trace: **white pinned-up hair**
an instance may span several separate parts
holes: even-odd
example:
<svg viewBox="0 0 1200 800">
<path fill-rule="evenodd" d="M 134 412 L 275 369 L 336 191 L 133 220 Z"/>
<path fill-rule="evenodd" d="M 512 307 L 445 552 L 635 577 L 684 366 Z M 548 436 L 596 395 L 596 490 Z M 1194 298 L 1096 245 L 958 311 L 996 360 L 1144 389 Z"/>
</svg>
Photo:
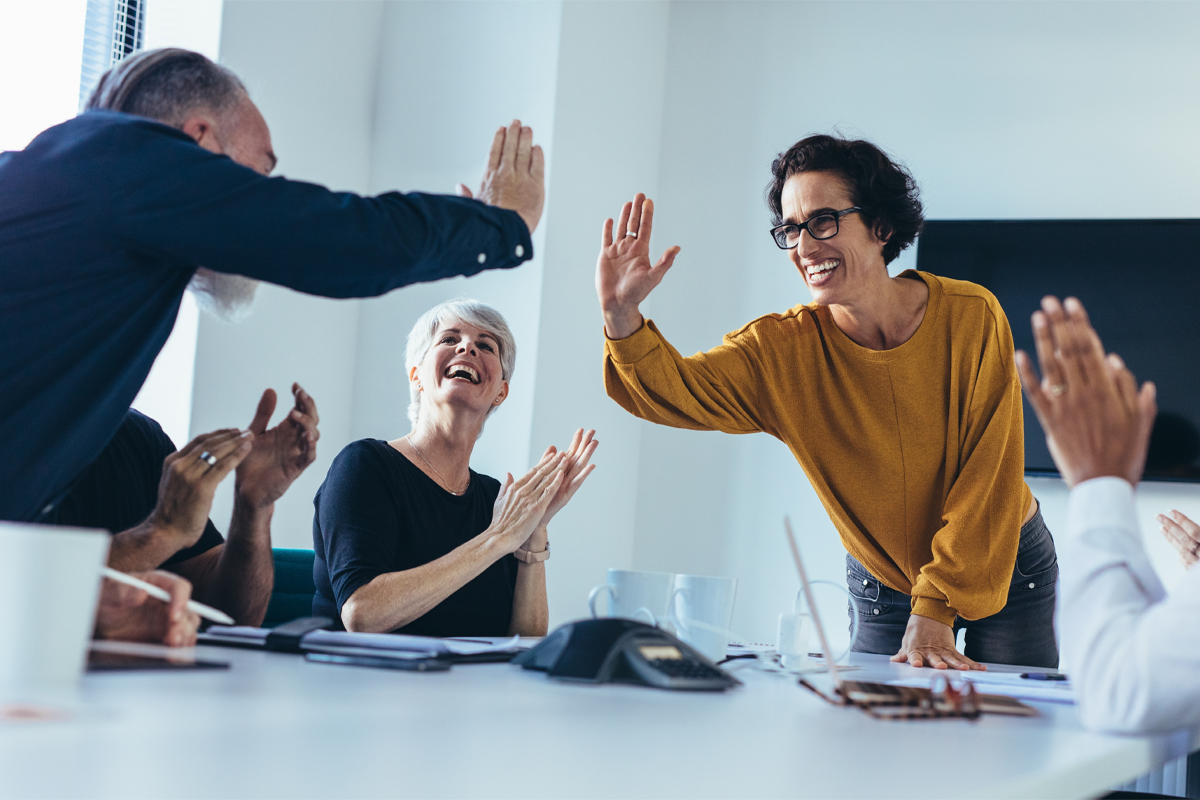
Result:
<svg viewBox="0 0 1200 800">
<path fill-rule="evenodd" d="M 506 321 L 498 310 L 482 302 L 468 298 L 457 298 L 437 305 L 426 312 L 416 321 L 407 338 L 405 374 L 407 378 L 413 367 L 419 366 L 433 344 L 437 331 L 444 322 L 456 321 L 472 325 L 489 333 L 497 339 L 503 380 L 510 381 L 515 365 L 516 351 L 515 340 Z M 409 381 L 410 401 L 407 412 L 411 423 L 415 427 L 419 419 L 422 393 L 418 390 L 416 382 Z M 493 406 L 489 415 L 499 407 Z"/>
</svg>

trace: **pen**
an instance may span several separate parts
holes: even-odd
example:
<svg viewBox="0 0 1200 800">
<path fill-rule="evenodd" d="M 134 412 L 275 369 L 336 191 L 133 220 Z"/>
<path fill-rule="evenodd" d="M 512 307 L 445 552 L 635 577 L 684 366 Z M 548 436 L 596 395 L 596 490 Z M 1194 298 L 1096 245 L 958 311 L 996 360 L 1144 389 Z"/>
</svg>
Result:
<svg viewBox="0 0 1200 800">
<path fill-rule="evenodd" d="M 1019 677 L 1026 679 L 1044 681 L 1068 681 L 1068 676 L 1061 673 L 1021 673 Z"/>
<path fill-rule="evenodd" d="M 115 581 L 144 591 L 152 597 L 165 602 L 170 602 L 171 598 L 170 594 L 161 588 L 106 566 L 101 571 L 103 576 Z M 188 609 L 202 617 L 226 625 L 236 625 L 235 620 L 223 612 L 219 610 L 190 599 L 187 605 Z"/>
</svg>

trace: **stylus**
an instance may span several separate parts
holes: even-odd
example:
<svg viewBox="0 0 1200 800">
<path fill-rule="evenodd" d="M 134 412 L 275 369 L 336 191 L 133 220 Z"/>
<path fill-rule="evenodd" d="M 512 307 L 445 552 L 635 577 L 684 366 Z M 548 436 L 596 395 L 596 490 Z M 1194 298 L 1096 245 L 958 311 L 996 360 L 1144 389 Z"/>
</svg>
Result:
<svg viewBox="0 0 1200 800">
<path fill-rule="evenodd" d="M 102 576 L 144 591 L 152 597 L 165 602 L 170 602 L 171 598 L 170 594 L 161 588 L 106 566 L 101 568 Z M 193 600 L 187 603 L 188 609 L 202 617 L 226 625 L 235 625 L 236 621 L 222 611 Z"/>
</svg>

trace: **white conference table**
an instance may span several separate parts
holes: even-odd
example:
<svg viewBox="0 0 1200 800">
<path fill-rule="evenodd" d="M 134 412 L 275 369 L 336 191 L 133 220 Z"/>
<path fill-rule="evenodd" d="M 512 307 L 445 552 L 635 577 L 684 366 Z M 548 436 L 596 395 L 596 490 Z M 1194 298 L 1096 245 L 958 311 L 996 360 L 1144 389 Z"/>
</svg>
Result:
<svg viewBox="0 0 1200 800">
<path fill-rule="evenodd" d="M 854 709 L 834 707 L 798 686 L 793 678 L 746 669 L 736 672 L 746 685 L 724 694 L 671 692 L 631 686 L 567 684 L 506 664 L 457 665 L 448 673 L 420 673 L 308 663 L 301 656 L 208 646 L 195 648 L 199 658 L 232 662 L 229 670 L 88 674 L 72 719 L 0 724 L 0 797 L 57 798 L 593 797 L 915 797 L 1082 797 L 1102 793 L 1200 745 L 1193 731 L 1154 737 L 1102 736 L 1081 730 L 1072 706 L 1038 703 L 1042 717 L 883 722 Z M 854 656 L 856 679 L 930 675 L 876 656 Z"/>
</svg>

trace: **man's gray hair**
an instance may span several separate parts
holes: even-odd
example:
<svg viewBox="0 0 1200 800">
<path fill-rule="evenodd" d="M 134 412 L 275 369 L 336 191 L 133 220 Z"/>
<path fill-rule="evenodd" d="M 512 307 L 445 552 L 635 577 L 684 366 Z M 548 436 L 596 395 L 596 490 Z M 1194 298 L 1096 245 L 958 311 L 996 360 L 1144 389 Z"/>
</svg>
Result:
<svg viewBox="0 0 1200 800">
<path fill-rule="evenodd" d="M 103 74 L 83 110 L 109 110 L 144 116 L 179 129 L 192 113 L 202 110 L 222 116 L 248 96 L 245 87 L 233 72 L 198 53 L 178 48 L 163 48 L 138 53 L 123 60 Z"/>
<path fill-rule="evenodd" d="M 472 325 L 490 333 L 498 341 L 503 380 L 510 381 L 515 366 L 516 350 L 515 340 L 506 321 L 499 311 L 488 305 L 470 298 L 457 298 L 438 305 L 424 313 L 417 321 L 408 335 L 406 351 L 406 377 L 414 367 L 420 365 L 432 345 L 440 324 L 451 321 L 457 321 Z M 421 404 L 421 394 L 415 382 L 409 381 L 410 403 L 408 409 L 408 416 L 414 428 L 419 420 Z M 497 406 L 493 406 L 489 414 L 496 410 Z"/>
</svg>

